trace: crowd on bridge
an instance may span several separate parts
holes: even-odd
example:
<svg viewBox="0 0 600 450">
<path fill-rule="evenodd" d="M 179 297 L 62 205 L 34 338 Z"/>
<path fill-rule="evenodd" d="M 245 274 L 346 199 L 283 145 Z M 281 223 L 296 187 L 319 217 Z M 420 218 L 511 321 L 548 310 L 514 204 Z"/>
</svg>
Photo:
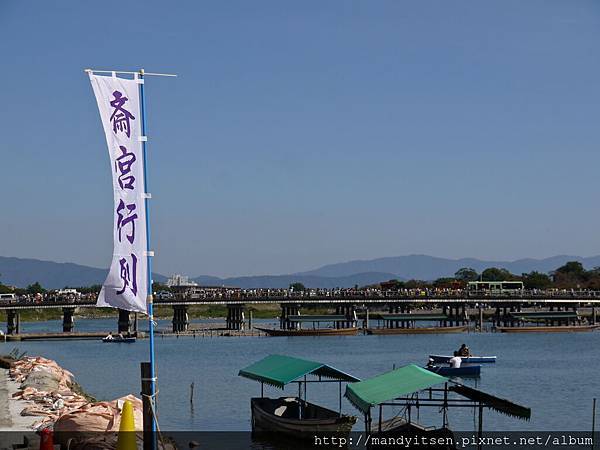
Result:
<svg viewBox="0 0 600 450">
<path fill-rule="evenodd" d="M 495 297 L 499 296 L 525 298 L 539 298 L 544 297 L 571 298 L 575 297 L 592 298 L 600 297 L 600 291 L 563 289 L 542 290 L 538 289 L 506 291 L 500 292 L 485 292 L 479 291 L 475 292 L 464 289 L 436 288 L 398 289 L 362 288 L 342 288 L 324 289 L 320 288 L 299 290 L 289 289 L 258 288 L 254 289 L 223 288 L 209 288 L 195 287 L 175 293 L 175 298 L 179 299 L 202 300 L 225 300 L 280 299 L 347 299 L 351 300 L 389 298 L 454 298 L 458 299 L 469 298 Z"/>
<path fill-rule="evenodd" d="M 265 288 L 245 289 L 229 287 L 207 287 L 196 286 L 185 289 L 181 289 L 173 294 L 166 295 L 159 293 L 155 296 L 157 303 L 181 300 L 217 301 L 230 300 L 234 301 L 267 299 L 272 300 L 286 300 L 290 299 L 307 300 L 347 299 L 352 300 L 389 298 L 394 299 L 402 298 L 411 299 L 454 299 L 500 297 L 533 299 L 540 298 L 556 298 L 560 299 L 579 298 L 600 298 L 600 291 L 591 290 L 555 289 L 546 290 L 534 289 L 529 290 L 523 289 L 510 292 L 473 292 L 466 289 L 435 288 L 397 289 L 363 288 L 336 288 L 330 289 L 318 288 L 301 290 L 277 288 Z M 3 298 L 0 303 L 53 304 L 90 304 L 96 301 L 98 293 L 66 293 L 52 292 L 20 295 L 8 300 Z"/>
<path fill-rule="evenodd" d="M 66 294 L 60 293 L 56 292 L 32 293 L 28 293 L 20 295 L 16 295 L 13 299 L 3 299 L 4 303 L 12 302 L 33 304 L 64 303 L 74 304 L 79 303 L 88 303 L 93 302 L 97 299 L 98 293 L 88 293 L 84 294 L 78 293 L 76 294 L 72 293 Z"/>
</svg>

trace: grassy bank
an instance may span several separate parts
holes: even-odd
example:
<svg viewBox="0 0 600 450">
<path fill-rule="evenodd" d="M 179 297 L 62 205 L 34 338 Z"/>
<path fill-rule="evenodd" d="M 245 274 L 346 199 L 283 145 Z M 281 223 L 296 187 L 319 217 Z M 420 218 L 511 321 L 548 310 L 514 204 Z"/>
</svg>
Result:
<svg viewBox="0 0 600 450">
<path fill-rule="evenodd" d="M 23 322 L 30 322 L 54 320 L 62 320 L 62 311 L 59 307 L 55 309 L 29 309 L 20 311 L 20 320 Z M 222 305 L 201 305 L 197 306 L 190 306 L 188 312 L 190 319 L 223 318 L 227 317 L 227 307 Z M 250 316 L 248 311 L 252 311 L 253 318 L 262 319 L 269 319 L 278 317 L 281 311 L 279 305 L 275 304 L 267 304 L 263 305 L 254 305 L 246 307 L 246 317 Z M 110 308 L 87 308 L 78 308 L 75 313 L 75 318 L 113 318 L 116 320 L 118 316 L 117 310 Z M 173 315 L 173 309 L 169 306 L 156 306 L 154 312 L 157 319 L 171 319 Z M 316 307 L 314 308 L 302 308 L 302 314 L 330 314 L 333 310 L 328 308 Z M 6 322 L 6 311 L 2 310 L 0 313 L 0 321 Z"/>
</svg>

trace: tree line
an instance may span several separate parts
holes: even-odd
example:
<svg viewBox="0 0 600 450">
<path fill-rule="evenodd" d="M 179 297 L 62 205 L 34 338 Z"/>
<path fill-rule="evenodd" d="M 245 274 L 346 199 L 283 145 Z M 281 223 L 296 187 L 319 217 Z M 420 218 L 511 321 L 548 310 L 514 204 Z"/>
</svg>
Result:
<svg viewBox="0 0 600 450">
<path fill-rule="evenodd" d="M 579 261 L 570 261 L 555 270 L 548 273 L 533 271 L 519 275 L 514 274 L 503 268 L 492 267 L 484 270 L 480 273 L 469 267 L 464 267 L 455 272 L 454 277 L 443 277 L 433 281 L 415 280 L 402 281 L 398 280 L 390 280 L 384 284 L 400 289 L 431 288 L 449 288 L 464 287 L 469 281 L 523 281 L 525 289 L 585 289 L 600 290 L 600 266 L 587 271 Z M 0 293 L 14 293 L 18 295 L 45 293 L 48 291 L 38 282 L 33 283 L 24 288 L 16 288 L 5 285 L 0 282 Z M 76 287 L 82 294 L 99 292 L 102 285 L 94 285 L 85 287 Z M 154 282 L 153 291 L 170 291 L 168 286 Z M 289 286 L 295 291 L 303 291 L 307 288 L 301 283 L 294 283 Z"/>
<path fill-rule="evenodd" d="M 468 282 L 475 281 L 522 281 L 526 289 L 592 289 L 596 290 L 600 289 L 600 266 L 587 271 L 579 261 L 570 261 L 555 270 L 548 273 L 533 271 L 519 275 L 512 273 L 506 269 L 494 267 L 488 268 L 479 273 L 474 268 L 466 267 L 457 270 L 453 277 L 443 277 L 431 282 L 420 280 L 411 280 L 407 281 L 389 280 L 399 288 L 449 288 L 464 287 Z"/>
</svg>

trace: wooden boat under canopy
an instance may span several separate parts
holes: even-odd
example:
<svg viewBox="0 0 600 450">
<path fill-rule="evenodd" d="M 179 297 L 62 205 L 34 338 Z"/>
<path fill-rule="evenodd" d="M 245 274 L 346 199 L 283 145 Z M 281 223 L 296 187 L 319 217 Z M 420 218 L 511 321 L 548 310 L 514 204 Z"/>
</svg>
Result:
<svg viewBox="0 0 600 450">
<path fill-rule="evenodd" d="M 511 326 L 497 326 L 495 330 L 505 333 L 520 333 L 543 332 L 551 333 L 560 332 L 585 332 L 592 331 L 600 327 L 600 325 L 588 325 L 582 324 L 581 318 L 576 311 L 520 311 L 520 312 L 510 312 L 511 322 Z"/>
<path fill-rule="evenodd" d="M 252 428 L 253 432 L 265 432 L 269 434 L 282 434 L 295 437 L 312 439 L 318 433 L 328 434 L 347 435 L 356 421 L 356 417 L 341 414 L 342 383 L 359 381 L 358 378 L 323 363 L 281 355 L 271 355 L 239 371 L 239 376 L 251 379 L 261 383 L 261 396 L 251 399 Z M 339 383 L 339 412 L 306 401 L 307 387 L 308 383 Z M 298 383 L 298 397 L 264 398 L 264 384 L 282 389 L 289 383 Z"/>
<path fill-rule="evenodd" d="M 468 325 L 461 325 L 447 326 L 448 321 L 452 322 L 452 318 L 444 314 L 412 314 L 380 314 L 374 315 L 372 320 L 377 320 L 379 326 L 383 321 L 383 325 L 375 328 L 370 327 L 366 329 L 366 333 L 376 335 L 405 334 L 427 334 L 450 333 L 460 333 L 464 332 L 468 329 Z M 417 322 L 424 323 L 439 322 L 439 326 L 417 326 Z"/>
<path fill-rule="evenodd" d="M 448 426 L 448 408 L 473 408 L 479 411 L 478 429 L 477 433 L 480 438 L 483 434 L 483 409 L 487 408 L 519 419 L 530 420 L 531 409 L 463 385 L 425 369 L 411 364 L 356 383 L 350 383 L 346 387 L 345 397 L 364 415 L 365 432 L 380 443 L 387 443 L 393 438 L 396 442 L 416 436 L 425 436 L 429 438 L 448 438 L 441 441 L 436 441 L 439 445 L 427 448 L 446 449 L 454 449 L 453 435 Z M 442 424 L 438 427 L 426 427 L 414 420 L 413 412 L 425 407 L 432 407 L 442 413 Z M 400 407 L 404 414 L 389 420 L 383 420 L 383 406 Z M 373 425 L 372 410 L 375 406 L 380 410 Z M 390 448 L 386 444 L 380 448 Z M 369 448 L 378 448 L 375 444 Z"/>
<path fill-rule="evenodd" d="M 503 333 L 531 333 L 535 332 L 540 333 L 575 332 L 589 332 L 598 329 L 600 325 L 577 325 L 547 326 L 541 325 L 539 326 L 526 326 L 504 327 L 496 327 L 496 330 Z"/>
<path fill-rule="evenodd" d="M 287 317 L 287 324 L 290 328 L 283 328 L 279 329 L 269 328 L 253 327 L 256 329 L 264 332 L 271 336 L 321 336 L 344 335 L 356 335 L 359 330 L 356 326 L 356 322 L 353 318 L 351 319 L 344 315 L 291 315 Z M 322 323 L 334 324 L 334 327 L 321 327 Z M 349 324 L 353 326 L 338 326 Z M 307 324 L 311 328 L 304 328 Z"/>
</svg>

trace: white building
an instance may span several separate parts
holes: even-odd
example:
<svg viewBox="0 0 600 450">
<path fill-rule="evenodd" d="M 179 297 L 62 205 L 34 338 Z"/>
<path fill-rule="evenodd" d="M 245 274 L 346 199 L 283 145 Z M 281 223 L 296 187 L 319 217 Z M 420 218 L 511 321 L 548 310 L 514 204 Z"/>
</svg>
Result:
<svg viewBox="0 0 600 450">
<path fill-rule="evenodd" d="M 197 286 L 197 283 L 190 281 L 188 276 L 180 275 L 181 274 L 176 274 L 167 280 L 166 285 L 170 287 L 179 286 Z"/>
</svg>

